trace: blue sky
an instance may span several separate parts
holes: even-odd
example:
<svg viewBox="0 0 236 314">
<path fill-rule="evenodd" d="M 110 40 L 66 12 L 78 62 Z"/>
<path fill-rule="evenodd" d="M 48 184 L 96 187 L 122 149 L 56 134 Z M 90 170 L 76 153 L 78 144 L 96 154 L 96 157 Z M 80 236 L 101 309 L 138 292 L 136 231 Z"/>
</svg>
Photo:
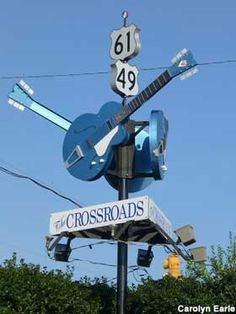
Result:
<svg viewBox="0 0 236 314">
<path fill-rule="evenodd" d="M 185 47 L 191 50 L 199 63 L 219 60 L 236 59 L 235 28 L 236 3 L 232 0 L 225 2 L 209 0 L 196 3 L 184 0 L 180 2 L 166 1 L 90 1 L 48 1 L 10 0 L 1 4 L 0 17 L 0 76 L 30 75 L 110 71 L 111 60 L 109 55 L 111 31 L 120 27 L 122 23 L 121 14 L 124 9 L 129 11 L 128 23 L 135 23 L 141 30 L 141 52 L 130 63 L 140 68 L 166 66 L 177 52 Z M 236 131 L 235 86 L 235 73 L 236 65 L 232 64 L 201 66 L 199 74 L 186 81 L 174 80 L 140 109 L 132 118 L 137 119 L 148 119 L 152 109 L 162 109 L 169 121 L 168 156 L 168 173 L 163 181 L 155 182 L 145 190 L 129 196 L 148 195 L 153 199 L 172 221 L 174 228 L 189 223 L 194 226 L 199 245 L 227 245 L 229 231 L 235 232 L 236 204 L 235 181 L 236 173 L 235 162 L 236 158 L 235 137 Z M 0 79 L 0 86 L 0 165 L 23 172 L 47 184 L 87 206 L 117 200 L 117 192 L 111 188 L 103 178 L 93 182 L 85 182 L 74 179 L 64 168 L 62 158 L 62 146 L 65 132 L 29 111 L 20 112 L 7 104 L 7 96 L 17 79 Z M 48 231 L 50 213 L 75 208 L 72 204 L 26 181 L 17 179 L 0 173 L 1 234 L 0 245 L 0 262 L 9 256 L 15 251 L 29 262 L 37 263 L 53 268 L 65 269 L 65 265 L 49 261 L 44 249 L 44 238 Z M 121 99 L 110 89 L 110 74 L 59 78 L 27 79 L 35 92 L 34 97 L 42 103 L 71 120 L 86 112 L 97 112 L 106 101 Z M 74 257 L 116 264 L 116 247 L 101 244 L 92 250 L 86 249 L 74 252 Z M 105 275 L 111 278 L 116 276 L 116 270 L 77 262 L 75 276 L 98 276 Z M 162 248 L 154 248 L 155 259 L 150 269 L 151 274 L 155 279 L 162 275 L 161 263 L 165 256 Z M 155 71 L 142 71 L 139 76 L 139 85 L 142 89 L 161 72 Z M 136 264 L 137 246 L 129 248 L 129 264 Z M 87 240 L 74 240 L 74 246 L 86 244 Z"/>
</svg>

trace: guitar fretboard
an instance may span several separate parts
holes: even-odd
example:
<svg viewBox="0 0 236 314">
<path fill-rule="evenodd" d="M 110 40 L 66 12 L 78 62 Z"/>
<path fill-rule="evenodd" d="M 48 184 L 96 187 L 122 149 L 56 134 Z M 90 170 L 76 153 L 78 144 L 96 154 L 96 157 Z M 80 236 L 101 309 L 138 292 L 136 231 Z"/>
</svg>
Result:
<svg viewBox="0 0 236 314">
<path fill-rule="evenodd" d="M 113 116 L 110 120 L 111 124 L 113 125 L 117 125 L 123 121 L 127 118 L 139 108 L 149 99 L 153 96 L 173 78 L 169 74 L 168 70 L 166 70 L 157 78 L 150 84 L 132 100 L 127 104 L 125 105 L 121 111 Z"/>
</svg>

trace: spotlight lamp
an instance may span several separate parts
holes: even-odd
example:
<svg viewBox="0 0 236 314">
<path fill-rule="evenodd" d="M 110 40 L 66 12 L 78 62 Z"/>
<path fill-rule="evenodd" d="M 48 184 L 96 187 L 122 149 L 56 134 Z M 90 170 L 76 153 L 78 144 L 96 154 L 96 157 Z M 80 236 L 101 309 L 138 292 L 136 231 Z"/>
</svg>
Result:
<svg viewBox="0 0 236 314">
<path fill-rule="evenodd" d="M 154 255 L 151 249 L 153 247 L 149 245 L 148 250 L 142 249 L 138 249 L 137 261 L 137 265 L 139 266 L 146 267 L 150 267 L 152 260 L 154 256 Z"/>
<path fill-rule="evenodd" d="M 198 247 L 189 249 L 192 259 L 195 262 L 205 262 L 207 259 L 206 247 L 204 246 L 200 246 L 202 247 Z"/>
<path fill-rule="evenodd" d="M 67 262 L 68 262 L 68 260 L 72 250 L 71 249 L 70 244 L 73 238 L 69 237 L 66 244 L 58 243 L 56 244 L 54 252 L 54 257 L 56 261 Z"/>
<path fill-rule="evenodd" d="M 190 225 L 186 225 L 182 227 L 175 230 L 175 232 L 178 237 L 177 244 L 182 243 L 186 246 L 190 245 L 196 242 L 194 231 L 192 226 Z"/>
</svg>

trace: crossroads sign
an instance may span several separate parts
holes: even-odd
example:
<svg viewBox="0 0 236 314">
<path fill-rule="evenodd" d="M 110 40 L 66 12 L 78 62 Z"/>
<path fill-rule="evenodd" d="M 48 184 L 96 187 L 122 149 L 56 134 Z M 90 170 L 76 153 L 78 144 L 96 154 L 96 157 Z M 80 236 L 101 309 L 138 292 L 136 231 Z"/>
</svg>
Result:
<svg viewBox="0 0 236 314">
<path fill-rule="evenodd" d="M 73 233 L 80 236 L 88 231 L 90 232 L 92 238 L 92 234 L 98 234 L 98 231 L 106 230 L 106 232 L 118 224 L 123 224 L 131 222 L 137 225 L 143 224 L 150 227 L 150 232 L 153 232 L 153 226 L 163 233 L 162 235 L 166 235 L 173 238 L 172 225 L 168 218 L 166 216 L 159 208 L 148 196 L 135 198 L 102 204 L 92 206 L 83 208 L 77 208 L 72 210 L 53 213 L 50 217 L 50 228 L 49 232 L 51 236 L 55 236 L 65 232 Z M 129 235 L 132 236 L 132 229 Z M 101 233 L 101 238 L 103 237 Z M 82 234 L 78 233 L 82 232 Z"/>
</svg>

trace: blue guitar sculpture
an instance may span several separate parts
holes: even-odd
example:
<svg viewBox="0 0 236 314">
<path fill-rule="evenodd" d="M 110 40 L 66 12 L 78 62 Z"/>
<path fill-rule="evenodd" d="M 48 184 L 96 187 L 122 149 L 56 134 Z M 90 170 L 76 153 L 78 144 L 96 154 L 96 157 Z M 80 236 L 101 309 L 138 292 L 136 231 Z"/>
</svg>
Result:
<svg viewBox="0 0 236 314">
<path fill-rule="evenodd" d="M 196 68 L 194 68 L 197 64 L 193 57 L 191 52 L 184 49 L 172 60 L 172 65 L 127 104 L 123 107 L 120 103 L 114 102 L 105 103 L 97 114 L 84 114 L 78 117 L 73 123 L 33 100 L 30 87 L 22 81 L 14 86 L 13 90 L 9 95 L 9 103 L 21 110 L 26 106 L 28 108 L 42 116 L 67 131 L 64 141 L 63 148 L 63 155 L 65 166 L 71 175 L 79 179 L 87 181 L 95 180 L 102 176 L 108 168 L 112 160 L 113 154 L 113 147 L 125 144 L 129 138 L 129 135 L 125 128 L 125 124 L 129 117 L 133 113 L 176 76 L 183 74 L 185 79 L 196 72 Z M 189 73 L 184 73 L 191 69 Z"/>
</svg>

